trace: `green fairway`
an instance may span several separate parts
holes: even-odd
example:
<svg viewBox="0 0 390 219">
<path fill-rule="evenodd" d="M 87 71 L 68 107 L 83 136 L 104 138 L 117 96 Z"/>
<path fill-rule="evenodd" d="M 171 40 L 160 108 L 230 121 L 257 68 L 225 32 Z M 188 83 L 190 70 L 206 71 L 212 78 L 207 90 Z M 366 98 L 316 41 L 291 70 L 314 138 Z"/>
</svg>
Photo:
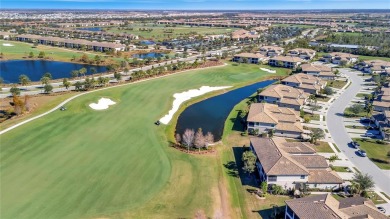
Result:
<svg viewBox="0 0 390 219">
<path fill-rule="evenodd" d="M 33 52 L 36 58 L 41 51 L 45 52 L 45 55 L 52 59 L 60 61 L 70 61 L 74 55 L 76 58 L 82 57 L 83 53 L 82 51 L 72 50 L 71 49 L 55 47 L 51 46 L 39 45 L 35 48 L 33 48 L 33 44 L 21 42 L 12 41 L 0 40 L 0 51 L 2 52 L 5 59 L 23 59 L 24 57 L 28 57 L 29 53 Z M 92 58 L 97 54 L 103 56 L 106 54 L 88 51 L 87 55 Z M 10 44 L 14 46 L 5 46 L 2 44 Z"/>
<path fill-rule="evenodd" d="M 165 25 L 156 25 L 154 26 L 151 24 L 145 26 L 138 24 L 129 25 L 129 28 L 133 28 L 133 30 L 129 30 L 116 27 L 112 27 L 104 28 L 107 32 L 120 33 L 126 33 L 138 35 L 142 39 L 148 39 L 159 40 L 171 38 L 176 38 L 180 36 L 183 36 L 187 34 L 199 34 L 203 35 L 220 34 L 227 34 L 238 29 L 234 28 L 210 27 L 195 27 L 180 25 L 175 26 L 177 27 L 165 27 Z M 153 30 L 151 31 L 140 31 L 144 28 Z M 173 30 L 172 33 L 166 31 L 168 30 Z"/>
<path fill-rule="evenodd" d="M 82 96 L 68 103 L 66 111 L 57 111 L 13 130 L 1 136 L 1 167 L 0 171 L 1 183 L 1 219 L 27 218 L 94 218 L 98 217 L 163 218 L 193 217 L 201 209 L 207 216 L 212 217 L 218 195 L 219 162 L 214 155 L 202 156 L 187 155 L 169 147 L 166 134 L 166 127 L 152 124 L 167 113 L 171 107 L 174 93 L 181 92 L 204 85 L 217 86 L 231 85 L 236 86 L 259 80 L 264 77 L 285 74 L 285 70 L 281 70 L 274 74 L 269 74 L 260 70 L 259 66 L 245 64 L 201 70 L 196 70 L 185 73 L 116 88 L 100 91 Z M 108 97 L 118 103 L 107 110 L 95 111 L 89 108 L 88 104 L 96 101 L 101 97 Z"/>
</svg>

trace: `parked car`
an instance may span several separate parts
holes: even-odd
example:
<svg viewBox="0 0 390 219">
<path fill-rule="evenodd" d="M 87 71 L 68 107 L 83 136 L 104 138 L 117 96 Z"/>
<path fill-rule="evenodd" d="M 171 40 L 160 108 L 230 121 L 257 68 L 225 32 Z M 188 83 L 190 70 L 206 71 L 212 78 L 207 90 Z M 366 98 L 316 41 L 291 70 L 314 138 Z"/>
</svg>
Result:
<svg viewBox="0 0 390 219">
<path fill-rule="evenodd" d="M 369 123 L 370 121 L 370 119 L 365 117 L 361 117 L 360 120 L 361 123 Z"/>
<path fill-rule="evenodd" d="M 377 209 L 381 212 L 385 214 L 386 213 L 386 209 L 382 207 L 377 207 Z"/>
<path fill-rule="evenodd" d="M 362 157 L 366 157 L 367 155 L 365 151 L 363 150 L 358 150 L 357 153 Z"/>
<path fill-rule="evenodd" d="M 375 135 L 371 133 L 367 133 L 366 132 L 365 137 L 375 138 Z"/>
<path fill-rule="evenodd" d="M 353 141 L 350 143 L 353 148 L 358 149 L 359 146 L 360 148 L 360 144 L 358 142 L 354 141 Z"/>
</svg>

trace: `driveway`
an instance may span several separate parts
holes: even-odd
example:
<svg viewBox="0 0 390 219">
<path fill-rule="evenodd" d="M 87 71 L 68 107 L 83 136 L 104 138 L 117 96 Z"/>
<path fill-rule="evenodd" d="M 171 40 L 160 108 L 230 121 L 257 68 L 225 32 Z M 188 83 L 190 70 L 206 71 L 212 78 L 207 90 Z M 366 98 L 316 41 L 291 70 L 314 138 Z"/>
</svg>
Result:
<svg viewBox="0 0 390 219">
<path fill-rule="evenodd" d="M 363 80 L 356 73 L 351 70 L 347 69 L 340 69 L 340 72 L 348 76 L 352 83 L 339 98 L 336 99 L 329 109 L 326 117 L 328 129 L 334 141 L 338 147 L 345 155 L 359 170 L 372 176 L 374 180 L 377 187 L 378 187 L 387 194 L 390 194 L 390 175 L 386 173 L 379 168 L 366 157 L 360 157 L 355 154 L 355 149 L 349 148 L 348 143 L 352 141 L 345 127 L 344 128 L 343 115 L 342 117 L 345 108 L 356 95 L 362 87 Z"/>
</svg>

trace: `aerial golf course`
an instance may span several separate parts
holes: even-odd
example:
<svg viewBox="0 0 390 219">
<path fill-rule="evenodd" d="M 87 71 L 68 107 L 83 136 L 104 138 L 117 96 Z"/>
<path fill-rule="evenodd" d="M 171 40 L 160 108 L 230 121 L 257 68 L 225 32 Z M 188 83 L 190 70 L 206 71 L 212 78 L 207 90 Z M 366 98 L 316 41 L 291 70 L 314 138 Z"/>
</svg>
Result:
<svg viewBox="0 0 390 219">
<path fill-rule="evenodd" d="M 287 72 L 278 69 L 275 75 L 260 70 L 258 65 L 243 64 L 236 66 L 229 64 L 227 66 L 187 72 L 83 95 L 66 104 L 67 111 L 59 110 L 10 131 L 0 136 L 1 144 L 0 156 L 1 164 L 0 174 L 1 182 L 0 219 L 26 218 L 30 219 L 55 218 L 172 218 L 185 217 L 192 218 L 199 211 L 213 218 L 214 210 L 220 204 L 216 197 L 220 197 L 218 186 L 223 170 L 217 154 L 204 156 L 188 155 L 168 146 L 176 115 L 168 126 L 157 126 L 153 123 L 167 113 L 172 106 L 173 94 L 206 85 L 211 86 L 242 86 L 251 82 L 259 81 L 268 76 L 280 76 Z M 102 97 L 107 97 L 117 103 L 106 110 L 96 111 L 87 106 Z"/>
</svg>

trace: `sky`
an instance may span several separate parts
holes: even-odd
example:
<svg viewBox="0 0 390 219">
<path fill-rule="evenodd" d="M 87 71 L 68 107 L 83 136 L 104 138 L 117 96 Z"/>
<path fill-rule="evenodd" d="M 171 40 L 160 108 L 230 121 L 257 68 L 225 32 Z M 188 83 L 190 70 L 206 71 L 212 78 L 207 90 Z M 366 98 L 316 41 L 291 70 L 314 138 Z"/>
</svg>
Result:
<svg viewBox="0 0 390 219">
<path fill-rule="evenodd" d="M 130 9 L 158 9 L 167 10 L 171 9 L 198 10 L 245 10 L 290 9 L 390 9 L 390 0 L 0 0 L 0 8 L 2 9 L 6 8 L 19 9 L 33 8 L 34 9 Z"/>
</svg>

